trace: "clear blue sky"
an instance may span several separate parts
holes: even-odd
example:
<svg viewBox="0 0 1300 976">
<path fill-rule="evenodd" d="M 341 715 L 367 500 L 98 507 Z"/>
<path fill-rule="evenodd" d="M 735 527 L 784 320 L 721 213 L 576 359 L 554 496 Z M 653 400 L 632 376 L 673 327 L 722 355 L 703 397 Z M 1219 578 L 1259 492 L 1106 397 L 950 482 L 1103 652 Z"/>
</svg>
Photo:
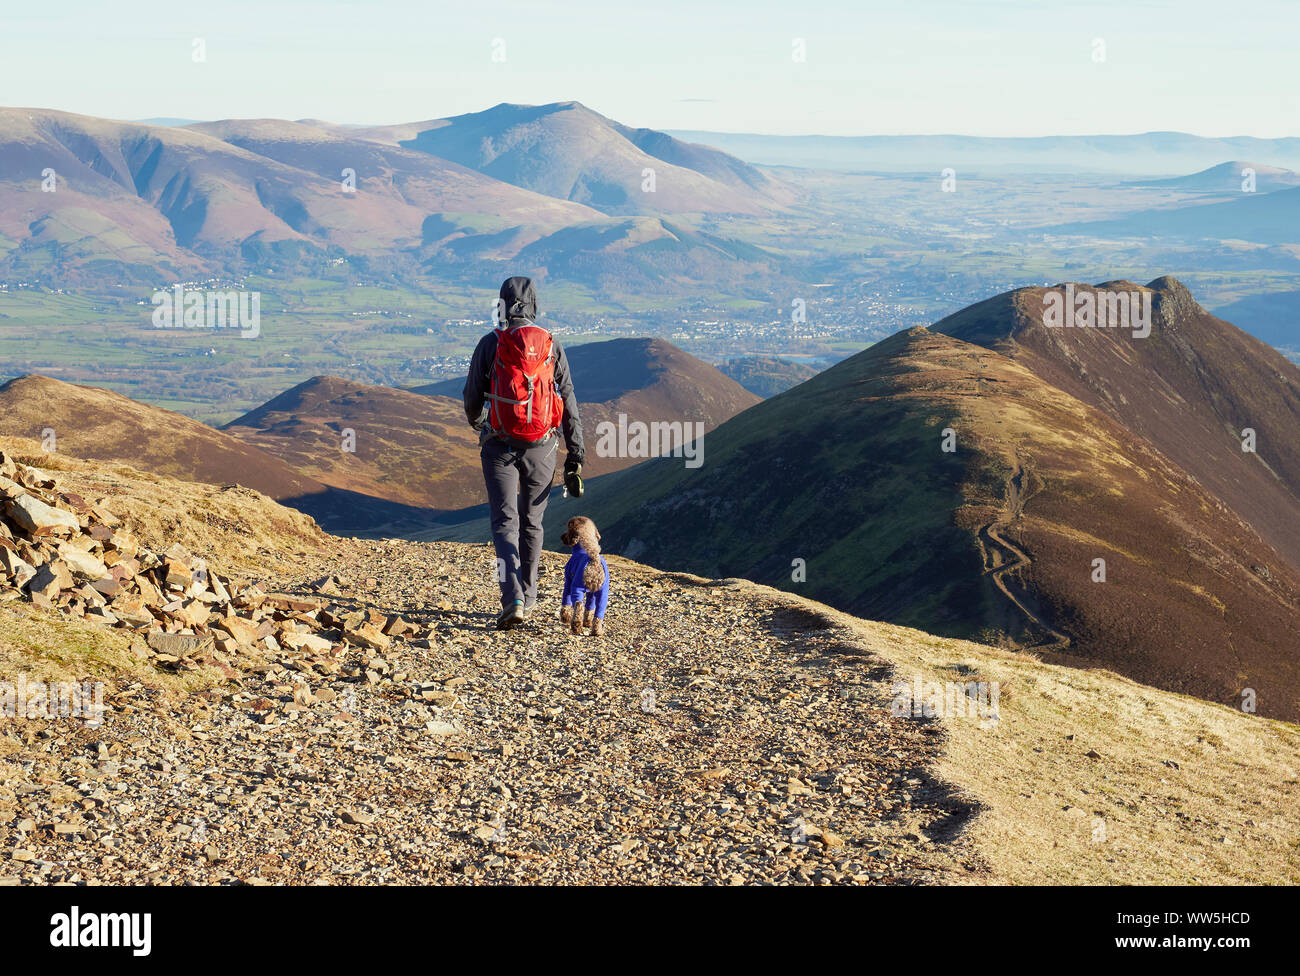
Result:
<svg viewBox="0 0 1300 976">
<path fill-rule="evenodd" d="M 1300 136 L 1300 3 L 1295 0 L 1099 0 L 857 0 L 690 0 L 533 2 L 384 0 L 309 3 L 292 0 L 191 0 L 7 2 L 0 14 L 0 104 L 45 107 L 118 118 L 316 117 L 359 124 L 410 121 L 480 110 L 502 101 L 537 103 L 574 99 L 629 124 L 665 128 L 794 134 L 963 133 L 985 135 L 1038 135 L 1181 130 L 1203 135 Z M 791 60 L 793 38 L 806 40 L 807 62 Z M 192 61 L 192 39 L 206 41 L 206 63 Z M 495 38 L 505 40 L 505 63 L 491 60 Z M 1106 61 L 1093 61 L 1093 40 L 1105 41 Z"/>
</svg>

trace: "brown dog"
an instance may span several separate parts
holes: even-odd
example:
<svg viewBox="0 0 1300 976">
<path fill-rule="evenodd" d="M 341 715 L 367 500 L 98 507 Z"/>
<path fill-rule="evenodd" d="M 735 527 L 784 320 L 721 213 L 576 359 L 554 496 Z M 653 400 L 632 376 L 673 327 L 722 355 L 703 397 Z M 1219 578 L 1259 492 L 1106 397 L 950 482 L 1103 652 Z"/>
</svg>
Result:
<svg viewBox="0 0 1300 976">
<path fill-rule="evenodd" d="M 603 635 L 603 619 L 609 595 L 609 580 L 607 564 L 601 555 L 599 533 L 593 521 L 582 516 L 569 519 L 561 543 L 572 548 L 572 553 L 565 569 L 565 581 L 560 620 L 570 625 L 571 634 L 582 634 L 584 627 L 589 628 L 592 636 L 599 637 Z"/>
</svg>

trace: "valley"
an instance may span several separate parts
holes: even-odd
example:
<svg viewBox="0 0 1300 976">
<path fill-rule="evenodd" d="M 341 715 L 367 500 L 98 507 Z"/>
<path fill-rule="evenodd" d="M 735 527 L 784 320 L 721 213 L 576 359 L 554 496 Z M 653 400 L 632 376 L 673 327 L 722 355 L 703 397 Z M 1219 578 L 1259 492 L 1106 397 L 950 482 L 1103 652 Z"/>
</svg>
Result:
<svg viewBox="0 0 1300 976">
<path fill-rule="evenodd" d="M 1258 200 L 1242 200 L 1235 161 L 1183 178 L 1157 178 L 1150 157 L 1134 157 L 1133 173 L 960 166 L 946 193 L 941 155 L 914 154 L 912 171 L 867 168 L 842 171 L 749 165 L 722 153 L 628 129 L 579 105 L 565 102 L 542 116 L 553 127 L 545 176 L 520 176 L 502 156 L 481 165 L 458 131 L 528 133 L 526 106 L 503 106 L 447 126 L 434 122 L 356 130 L 317 122 L 231 121 L 176 128 L 113 123 L 76 116 L 0 114 L 0 158 L 11 164 L 0 179 L 10 217 L 0 216 L 0 378 L 35 373 L 109 388 L 219 426 L 315 374 L 408 388 L 458 376 L 485 325 L 496 283 L 522 265 L 540 281 L 547 326 L 571 344 L 618 337 L 657 336 L 712 364 L 766 355 L 822 369 L 897 331 L 935 321 L 984 295 L 1047 282 L 1177 274 L 1210 309 L 1232 309 L 1242 325 L 1294 358 L 1300 355 L 1293 323 L 1300 268 L 1294 249 L 1267 236 L 1251 239 L 1249 211 L 1276 210 L 1266 196 L 1289 193 L 1288 169 L 1261 164 Z M 236 288 L 260 294 L 263 326 L 256 340 L 210 329 L 155 330 L 150 296 L 180 281 L 207 288 Z M 150 209 L 151 193 L 132 189 L 139 146 L 165 155 L 178 172 L 208 172 L 222 220 L 192 232 Z M 624 188 L 621 203 L 569 200 L 569 191 L 615 177 L 584 175 L 590 168 L 650 165 L 636 140 L 665 155 L 695 196 L 678 199 Z M 128 251 L 92 227 L 74 224 L 86 207 L 136 215 L 118 230 L 153 241 L 154 263 L 122 260 Z M 394 207 L 435 211 L 406 239 L 356 229 Z M 47 151 L 62 161 L 64 190 L 47 194 L 18 180 L 23 164 Z M 279 180 L 297 203 L 266 198 L 260 216 L 240 202 L 259 178 Z M 388 176 L 362 177 L 355 192 L 330 192 L 329 176 L 346 161 L 354 171 L 383 170 Z M 87 141 L 124 170 L 105 178 L 73 151 Z M 1247 223 L 1221 232 L 1212 216 L 1241 210 Z M 512 204 L 524 220 L 508 234 L 496 229 Z M 717 179 L 727 192 L 700 196 Z"/>
</svg>

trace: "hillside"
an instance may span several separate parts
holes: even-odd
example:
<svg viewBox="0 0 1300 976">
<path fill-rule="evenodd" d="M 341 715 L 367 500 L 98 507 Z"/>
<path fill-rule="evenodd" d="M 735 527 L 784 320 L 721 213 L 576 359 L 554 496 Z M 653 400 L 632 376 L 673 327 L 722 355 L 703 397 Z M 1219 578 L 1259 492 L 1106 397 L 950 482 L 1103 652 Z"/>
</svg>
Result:
<svg viewBox="0 0 1300 976">
<path fill-rule="evenodd" d="M 325 626 L 329 647 L 212 649 L 196 625 L 192 651 L 156 652 L 143 635 L 32 606 L 25 596 L 0 600 L 0 668 L 31 681 L 103 681 L 103 725 L 30 717 L 0 724 L 0 807 L 13 818 L 12 842 L 0 884 L 217 884 L 766 883 L 1295 884 L 1298 729 L 1149 688 L 1102 671 L 1079 672 L 1020 655 L 848 617 L 810 601 L 749 583 L 662 573 L 614 556 L 609 562 L 621 585 L 602 642 L 572 638 L 544 611 L 513 633 L 483 629 L 494 601 L 488 547 L 325 538 L 304 518 L 252 493 L 172 481 L 120 467 L 66 460 L 40 477 L 51 499 L 81 497 L 158 552 L 181 542 L 223 574 L 253 575 L 258 593 L 293 592 L 301 610 L 285 613 L 254 597 L 269 631 L 283 635 L 336 616 L 411 621 L 365 646 Z M 949 710 L 931 719 L 892 714 L 901 693 L 916 682 L 998 683 L 996 721 Z M 549 553 L 544 563 L 543 606 L 554 607 L 561 558 Z M 4 439 L 0 449 L 21 460 L 39 445 Z"/>
<path fill-rule="evenodd" d="M 227 425 L 223 431 L 276 457 L 332 487 L 421 509 L 451 509 L 472 506 L 485 501 L 476 435 L 467 426 L 459 397 L 423 396 L 413 392 L 321 376 L 301 383 Z"/>
<path fill-rule="evenodd" d="M 382 526 L 425 525 L 431 517 L 423 504 L 405 502 L 400 491 L 373 493 L 363 477 L 351 488 L 348 479 L 322 464 L 321 471 L 332 475 L 327 483 L 298 465 L 292 449 L 282 457 L 251 442 L 256 439 L 235 437 L 177 413 L 135 401 L 111 391 L 65 383 L 42 376 L 24 376 L 0 386 L 0 435 L 42 437 L 45 431 L 53 430 L 51 460 L 67 454 L 116 463 L 139 464 L 163 476 L 217 485 L 238 485 L 259 491 L 314 518 L 332 531 L 359 531 Z M 307 425 L 299 432 L 338 447 L 339 440 Z M 419 415 L 435 435 L 438 429 L 423 399 Z M 281 450 L 288 439 L 267 438 L 268 446 Z M 428 462 L 421 457 L 422 470 L 428 470 Z"/>
<path fill-rule="evenodd" d="M 1300 370 L 1274 349 L 1204 310 L 1177 279 L 1164 277 L 1143 286 L 1123 281 L 1091 286 L 1073 284 L 1077 296 L 1112 291 L 1151 295 L 1153 319 L 1149 337 L 1119 341 L 1110 329 L 1044 329 L 1044 288 L 1021 289 L 980 303 L 936 323 L 933 329 L 1010 356 L 1050 384 L 1101 410 L 1154 447 L 1233 510 L 1296 567 L 1300 565 L 1300 444 L 1292 433 L 1300 427 Z M 1256 430 L 1256 453 L 1242 452 L 1242 429 Z"/>
<path fill-rule="evenodd" d="M 1254 170 L 1256 183 L 1255 192 L 1266 192 L 1300 185 L 1300 173 L 1285 168 L 1235 160 L 1222 163 L 1188 175 L 1159 180 L 1148 180 L 1136 185 L 1193 190 L 1226 195 L 1242 193 L 1243 170 Z"/>
<path fill-rule="evenodd" d="M 461 255 L 505 256 L 537 238 L 571 224 L 600 218 L 598 211 L 487 177 L 455 162 L 397 146 L 386 146 L 356 136 L 349 127 L 331 127 L 270 119 L 199 123 L 188 128 L 338 186 L 340 174 L 347 168 L 357 173 L 357 192 L 341 199 L 346 205 L 328 228 L 331 238 L 354 251 L 358 242 L 342 236 L 351 227 L 374 243 L 382 238 L 394 245 L 393 229 L 405 226 L 407 242 L 430 246 L 454 246 Z"/>
<path fill-rule="evenodd" d="M 758 402 L 759 398 L 709 364 L 658 338 L 627 338 L 565 346 L 579 403 L 588 454 L 584 472 L 593 476 L 619 470 L 645 459 L 638 457 L 600 456 L 597 449 L 601 424 L 618 425 L 620 413 L 629 421 L 702 423 L 706 432 Z M 456 378 L 412 389 L 416 393 L 459 398 L 465 381 Z"/>
<path fill-rule="evenodd" d="M 600 433 L 603 424 L 614 430 L 620 425 L 620 417 L 649 424 L 660 422 L 701 425 L 705 433 L 760 401 L 714 367 L 661 339 L 636 338 L 583 344 L 568 351 L 576 389 L 582 399 L 581 408 L 590 461 L 583 469 L 597 475 L 621 469 L 645 460 L 640 457 L 601 456 Z"/>
<path fill-rule="evenodd" d="M 1268 193 L 1238 193 L 1237 198 L 1215 203 L 1198 203 L 1186 206 L 1141 211 L 1111 220 L 1068 224 L 1050 228 L 1055 233 L 1107 238 L 1136 238 L 1167 237 L 1188 240 L 1239 240 L 1265 245 L 1290 245 L 1295 243 L 1294 227 L 1300 216 L 1300 187 L 1291 187 Z"/>
<path fill-rule="evenodd" d="M 0 434 L 35 437 L 52 428 L 58 450 L 104 460 L 142 464 L 166 476 L 219 484 L 238 482 L 309 513 L 333 531 L 391 533 L 425 531 L 441 512 L 472 508 L 485 502 L 476 437 L 464 420 L 460 379 L 411 391 L 321 376 L 297 385 L 218 430 L 171 411 L 143 404 L 112 392 L 31 375 L 0 386 Z M 575 346 L 571 356 L 588 442 L 587 474 L 594 476 L 639 463 L 645 457 L 611 450 L 600 456 L 600 424 L 617 425 L 621 414 L 631 421 L 701 423 L 707 431 L 759 400 L 706 363 L 661 340 L 625 339 Z"/>
<path fill-rule="evenodd" d="M 90 459 L 135 463 L 162 476 L 214 484 L 238 483 L 281 501 L 323 499 L 326 487 L 280 459 L 183 415 L 135 401 L 111 391 L 69 384 L 42 376 L 23 376 L 0 385 L 0 435 L 41 439 L 46 430 L 53 431 L 53 452 Z"/>
<path fill-rule="evenodd" d="M 718 365 L 719 370 L 756 395 L 765 398 L 781 393 L 809 379 L 817 373 L 816 369 L 797 361 L 775 356 L 749 356 L 732 359 Z"/>
<path fill-rule="evenodd" d="M 644 294 L 661 293 L 665 281 L 690 282 L 705 286 L 700 293 L 714 295 L 719 287 L 734 292 L 769 288 L 785 278 L 780 254 L 745 242 L 695 230 L 663 217 L 642 216 L 615 218 L 567 227 L 527 244 L 517 253 L 517 261 L 563 280 L 580 280 L 611 295 L 624 295 L 630 290 Z"/>
<path fill-rule="evenodd" d="M 1161 444 L 1165 412 L 1134 369 L 1134 389 L 1122 385 L 1124 370 L 1084 369 L 1095 384 L 1115 381 L 1115 415 L 1081 389 L 1073 396 L 1066 369 L 1054 373 L 1034 349 L 1067 331 L 1021 331 L 1009 355 L 937 331 L 945 327 L 974 340 L 1002 334 L 1008 326 L 996 299 L 935 327 L 899 334 L 740 415 L 707 437 L 708 464 L 695 471 L 665 459 L 593 483 L 588 506 L 610 547 L 658 566 L 745 577 L 815 597 L 852 612 L 945 634 L 1036 646 L 1053 661 L 1108 667 L 1150 684 L 1229 704 L 1240 702 L 1243 687 L 1257 689 L 1261 713 L 1293 718 L 1300 714 L 1300 665 L 1282 650 L 1300 624 L 1300 573 L 1271 545 L 1288 538 L 1295 514 L 1280 528 L 1261 513 L 1289 504 L 1284 489 L 1250 495 L 1254 469 L 1288 454 L 1222 459 L 1236 470 L 1216 480 L 1178 466 L 1177 442 Z M 1136 341 L 1099 330 L 1069 330 L 1077 342 L 1111 342 L 1121 358 L 1150 341 L 1151 370 L 1168 365 L 1161 396 L 1188 418 L 1185 435 L 1202 444 L 1198 414 L 1174 399 L 1179 372 L 1161 359 L 1163 347 L 1177 348 L 1192 310 L 1183 304 L 1181 286 L 1161 281 L 1152 337 Z M 1257 342 L 1221 328 L 1224 355 L 1200 373 L 1206 390 L 1227 397 L 1217 370 L 1252 376 Z M 1276 375 L 1269 385 L 1242 384 L 1263 429 L 1273 429 L 1268 404 L 1291 402 Z M 1238 511 L 1213 491 L 1219 484 L 1237 487 Z M 1093 582 L 1094 559 L 1106 562 L 1105 582 Z M 956 451 L 940 450 L 946 429 L 954 431 Z M 1235 400 L 1214 401 L 1225 417 Z"/>
<path fill-rule="evenodd" d="M 662 133 L 619 125 L 575 101 L 536 106 L 501 104 L 487 110 L 430 122 L 399 142 L 401 146 L 437 156 L 477 170 L 496 179 L 553 197 L 583 204 L 609 214 L 679 213 L 690 212 L 756 214 L 765 212 L 785 191 L 779 184 L 738 159 L 708 147 L 686 144 Z M 654 191 L 643 190 L 646 169 L 655 171 Z"/>
</svg>

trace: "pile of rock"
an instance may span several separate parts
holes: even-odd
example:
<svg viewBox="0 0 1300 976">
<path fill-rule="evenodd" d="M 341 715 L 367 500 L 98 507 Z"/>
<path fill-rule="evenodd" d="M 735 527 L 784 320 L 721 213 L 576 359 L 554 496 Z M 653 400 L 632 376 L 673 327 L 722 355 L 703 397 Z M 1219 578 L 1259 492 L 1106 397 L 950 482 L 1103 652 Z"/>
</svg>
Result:
<svg viewBox="0 0 1300 976">
<path fill-rule="evenodd" d="M 54 609 L 86 621 L 140 632 L 161 665 L 188 668 L 207 662 L 227 670 L 231 656 L 291 653 L 328 672 L 338 670 L 341 653 L 353 647 L 381 653 L 397 638 L 428 638 L 429 631 L 398 616 L 326 602 L 318 598 L 264 592 L 258 585 L 220 574 L 177 543 L 160 552 L 142 546 L 102 502 L 92 503 L 76 493 L 62 489 L 53 475 L 0 453 L 0 602 L 28 597 L 35 606 Z M 331 579 L 321 590 L 338 593 Z"/>
</svg>

